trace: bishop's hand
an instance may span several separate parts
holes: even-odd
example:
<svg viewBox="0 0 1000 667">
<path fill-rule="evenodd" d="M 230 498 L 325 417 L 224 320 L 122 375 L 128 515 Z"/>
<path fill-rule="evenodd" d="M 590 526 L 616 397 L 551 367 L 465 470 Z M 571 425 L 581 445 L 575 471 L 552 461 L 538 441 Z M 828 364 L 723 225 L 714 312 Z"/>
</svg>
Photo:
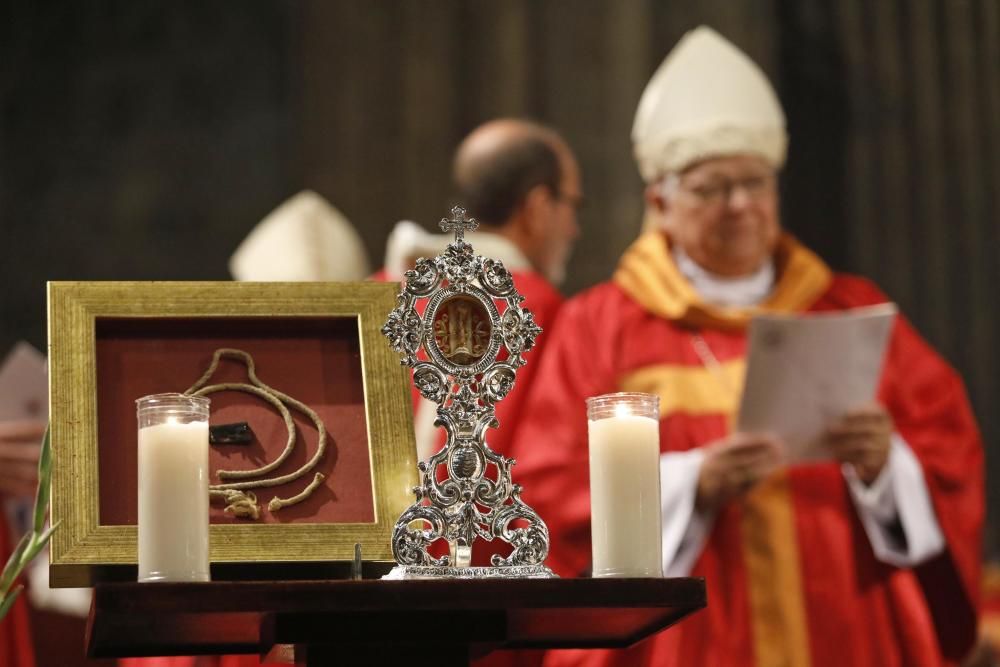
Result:
<svg viewBox="0 0 1000 667">
<path fill-rule="evenodd" d="M 851 411 L 828 427 L 824 435 L 823 444 L 834 458 L 844 463 L 852 464 L 859 478 L 866 484 L 874 482 L 888 461 L 891 439 L 894 428 L 893 420 L 885 408 L 877 404 L 872 404 L 862 408 Z"/>
<path fill-rule="evenodd" d="M 735 433 L 705 446 L 706 455 L 701 467 L 697 488 L 696 501 L 697 510 L 705 512 L 714 511 L 734 498 L 743 495 L 759 482 L 771 474 L 781 463 L 782 443 L 775 437 L 767 434 Z"/>
</svg>

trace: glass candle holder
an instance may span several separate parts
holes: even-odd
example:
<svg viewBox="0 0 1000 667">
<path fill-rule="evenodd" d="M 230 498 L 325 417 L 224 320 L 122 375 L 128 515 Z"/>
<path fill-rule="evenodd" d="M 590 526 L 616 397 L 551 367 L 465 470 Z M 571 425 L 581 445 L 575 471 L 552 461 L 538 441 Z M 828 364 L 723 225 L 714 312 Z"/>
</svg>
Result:
<svg viewBox="0 0 1000 667">
<path fill-rule="evenodd" d="M 143 582 L 168 581 L 177 582 L 206 581 L 210 580 L 209 559 L 209 398 L 172 393 L 147 396 L 137 400 L 138 436 L 138 581 Z"/>
<path fill-rule="evenodd" d="M 593 577 L 662 577 L 661 514 L 659 471 L 659 412 L 657 396 L 643 393 L 614 393 L 587 399 L 590 472 Z"/>
</svg>

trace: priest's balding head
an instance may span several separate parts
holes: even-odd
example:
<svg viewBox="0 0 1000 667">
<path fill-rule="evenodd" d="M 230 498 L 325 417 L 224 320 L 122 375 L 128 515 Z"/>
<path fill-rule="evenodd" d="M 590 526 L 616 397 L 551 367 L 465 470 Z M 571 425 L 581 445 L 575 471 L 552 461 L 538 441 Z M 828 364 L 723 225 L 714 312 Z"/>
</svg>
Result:
<svg viewBox="0 0 1000 667">
<path fill-rule="evenodd" d="M 504 236 L 522 251 L 535 270 L 557 284 L 562 281 L 572 245 L 579 234 L 576 211 L 582 199 L 580 175 L 576 159 L 566 142 L 553 129 L 522 119 L 497 119 L 479 126 L 463 140 L 456 152 L 453 165 L 453 179 L 459 199 L 473 217 L 488 231 Z"/>
</svg>

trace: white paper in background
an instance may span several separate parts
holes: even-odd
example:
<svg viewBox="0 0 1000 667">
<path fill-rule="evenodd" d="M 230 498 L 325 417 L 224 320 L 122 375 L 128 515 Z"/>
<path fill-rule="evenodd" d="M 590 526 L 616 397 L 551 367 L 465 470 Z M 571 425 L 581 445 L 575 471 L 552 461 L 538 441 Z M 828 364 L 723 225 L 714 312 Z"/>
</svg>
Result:
<svg viewBox="0 0 1000 667">
<path fill-rule="evenodd" d="M 27 419 L 44 421 L 48 420 L 48 384 L 46 358 L 28 342 L 20 341 L 9 352 L 0 366 L 0 421 L 19 420 Z"/>
<path fill-rule="evenodd" d="M 821 460 L 829 456 L 820 446 L 819 438 L 827 426 L 848 411 L 868 404 L 875 399 L 887 341 L 898 308 L 890 303 L 844 311 L 795 316 L 761 316 L 753 318 L 749 330 L 747 374 L 739 412 L 738 427 L 743 432 L 772 432 L 785 440 L 787 463 Z"/>
<path fill-rule="evenodd" d="M 48 384 L 46 359 L 36 348 L 24 341 L 18 341 L 0 364 L 0 421 L 16 421 L 29 420 L 46 421 L 48 417 Z M 34 498 L 4 498 L 3 508 L 15 543 L 31 526 Z"/>
</svg>

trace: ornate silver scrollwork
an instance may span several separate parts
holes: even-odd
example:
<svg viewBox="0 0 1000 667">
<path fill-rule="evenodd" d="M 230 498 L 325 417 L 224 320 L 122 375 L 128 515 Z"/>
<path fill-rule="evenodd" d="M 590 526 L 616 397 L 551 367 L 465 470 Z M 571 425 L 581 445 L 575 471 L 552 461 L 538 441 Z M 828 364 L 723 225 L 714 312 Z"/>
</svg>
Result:
<svg viewBox="0 0 1000 667">
<path fill-rule="evenodd" d="M 463 233 L 477 229 L 477 221 L 465 217 L 465 210 L 456 206 L 440 224 L 443 231 L 455 231 L 455 240 L 437 257 L 419 260 L 406 274 L 402 291 L 382 330 L 404 365 L 412 367 L 414 384 L 422 396 L 438 404 L 436 424 L 446 429 L 445 447 L 418 464 L 421 484 L 413 489 L 417 500 L 397 519 L 392 540 L 393 555 L 399 565 L 387 578 L 460 577 L 542 578 L 555 576 L 543 563 L 549 548 L 548 528 L 539 516 L 520 499 L 521 487 L 510 480 L 514 460 L 493 452 L 486 443 L 486 430 L 498 427 L 494 405 L 512 391 L 518 369 L 526 363 L 522 353 L 531 349 L 541 330 L 515 288 L 513 278 L 500 261 L 476 255 Z M 500 540 L 513 546 L 510 555 L 491 554 L 491 567 L 471 567 L 471 553 L 478 539 L 480 544 Z M 428 548 L 440 539 L 448 542 L 448 553 L 435 557 Z M 501 348 L 507 349 L 507 358 L 499 359 Z M 422 348 L 427 358 L 419 357 Z"/>
</svg>

